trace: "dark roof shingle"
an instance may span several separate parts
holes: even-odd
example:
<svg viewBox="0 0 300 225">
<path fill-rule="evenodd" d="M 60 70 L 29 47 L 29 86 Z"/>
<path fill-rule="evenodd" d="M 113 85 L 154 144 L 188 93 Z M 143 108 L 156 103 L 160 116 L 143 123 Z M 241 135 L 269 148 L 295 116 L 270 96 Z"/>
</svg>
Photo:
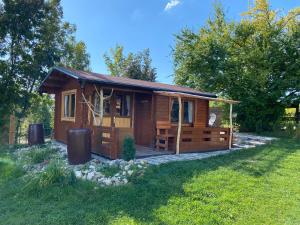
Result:
<svg viewBox="0 0 300 225">
<path fill-rule="evenodd" d="M 58 71 L 65 74 L 70 76 L 76 79 L 83 80 L 93 83 L 100 83 L 113 85 L 124 86 L 135 88 L 151 90 L 156 91 L 166 91 L 179 92 L 188 93 L 196 95 L 211 97 L 217 97 L 216 94 L 205 92 L 200 91 L 187 87 L 180 86 L 161 83 L 141 80 L 133 79 L 122 77 L 116 77 L 108 75 L 101 74 L 76 70 L 70 68 L 60 67 L 54 67 L 46 78 L 43 82 L 41 86 L 42 87 L 44 83 L 47 79 L 54 71 Z"/>
</svg>

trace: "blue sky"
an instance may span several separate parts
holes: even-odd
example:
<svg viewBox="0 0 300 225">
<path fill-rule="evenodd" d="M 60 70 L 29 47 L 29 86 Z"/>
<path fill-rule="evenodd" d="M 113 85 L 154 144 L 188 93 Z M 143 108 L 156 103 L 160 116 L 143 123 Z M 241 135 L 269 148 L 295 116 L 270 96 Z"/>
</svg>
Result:
<svg viewBox="0 0 300 225">
<path fill-rule="evenodd" d="M 212 15 L 214 0 L 75 0 L 62 0 L 62 4 L 64 12 L 64 19 L 69 22 L 76 24 L 77 28 L 76 36 L 78 40 L 82 40 L 86 43 L 88 52 L 91 56 L 91 67 L 92 71 L 100 73 L 108 73 L 102 55 L 117 44 L 123 45 L 125 49 L 125 53 L 130 52 L 136 52 L 146 48 L 150 49 L 153 62 L 153 66 L 157 68 L 158 78 L 158 82 L 172 83 L 173 79 L 173 66 L 171 54 L 172 48 L 175 44 L 174 39 L 174 35 L 180 32 L 182 28 L 187 27 L 197 31 L 200 27 L 204 25 L 208 17 Z M 228 19 L 239 20 L 241 13 L 247 10 L 248 6 L 248 0 L 220 0 L 223 5 Z M 299 5 L 299 0 L 271 0 L 271 5 L 273 9 L 288 10 Z"/>
</svg>

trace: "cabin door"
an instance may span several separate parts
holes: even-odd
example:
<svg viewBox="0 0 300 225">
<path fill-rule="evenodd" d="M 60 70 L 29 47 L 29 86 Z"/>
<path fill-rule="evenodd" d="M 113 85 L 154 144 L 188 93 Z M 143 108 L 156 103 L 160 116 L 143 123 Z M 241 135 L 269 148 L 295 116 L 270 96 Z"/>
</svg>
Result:
<svg viewBox="0 0 300 225">
<path fill-rule="evenodd" d="M 151 114 L 152 104 L 152 96 L 150 95 L 137 93 L 135 96 L 136 97 L 135 102 L 135 119 L 134 124 L 135 132 L 135 140 L 137 145 L 147 146 L 151 147 L 153 143 L 152 137 L 153 137 L 153 126 Z"/>
</svg>

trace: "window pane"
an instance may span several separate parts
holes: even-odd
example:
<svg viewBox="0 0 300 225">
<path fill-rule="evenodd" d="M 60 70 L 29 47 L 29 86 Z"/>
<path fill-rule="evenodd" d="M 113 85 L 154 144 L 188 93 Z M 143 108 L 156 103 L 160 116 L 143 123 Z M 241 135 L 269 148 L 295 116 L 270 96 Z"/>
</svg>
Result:
<svg viewBox="0 0 300 225">
<path fill-rule="evenodd" d="M 75 94 L 72 94 L 71 97 L 71 108 L 70 117 L 75 117 L 75 103 L 76 105 L 75 100 Z"/>
<path fill-rule="evenodd" d="M 104 103 L 104 115 L 109 115 L 110 113 L 110 98 L 109 98 L 105 100 L 104 99 L 103 105 Z M 106 90 L 104 92 L 104 97 L 106 97 L 110 96 L 111 92 Z"/>
<path fill-rule="evenodd" d="M 171 118 L 171 122 L 178 122 L 179 120 L 179 106 L 178 101 L 177 99 L 173 99 L 172 102 Z"/>
<path fill-rule="evenodd" d="M 104 103 L 104 115 L 106 115 L 110 114 L 110 100 L 105 100 Z"/>
<path fill-rule="evenodd" d="M 192 123 L 193 121 L 193 102 L 189 101 L 184 101 L 184 123 Z"/>
<path fill-rule="evenodd" d="M 100 112 L 100 98 L 96 92 L 94 95 L 94 100 L 95 112 L 99 114 Z"/>
<path fill-rule="evenodd" d="M 122 96 L 121 95 L 117 95 L 116 98 L 116 115 L 122 116 L 121 115 L 121 110 Z"/>
<path fill-rule="evenodd" d="M 123 95 L 122 110 L 122 116 L 129 116 L 130 108 L 130 96 L 128 95 L 124 96 Z"/>
<path fill-rule="evenodd" d="M 64 98 L 64 117 L 69 117 L 69 95 L 65 95 Z"/>
</svg>

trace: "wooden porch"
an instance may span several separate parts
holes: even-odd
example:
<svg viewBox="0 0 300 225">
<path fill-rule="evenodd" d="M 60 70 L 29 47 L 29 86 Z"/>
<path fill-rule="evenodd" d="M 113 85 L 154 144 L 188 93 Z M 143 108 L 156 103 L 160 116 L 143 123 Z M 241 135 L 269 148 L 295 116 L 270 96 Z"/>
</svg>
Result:
<svg viewBox="0 0 300 225">
<path fill-rule="evenodd" d="M 138 145 L 136 145 L 136 158 L 143 158 L 153 156 L 164 155 L 168 155 L 175 154 L 175 152 L 173 151 L 158 151 L 154 148 Z"/>
</svg>

